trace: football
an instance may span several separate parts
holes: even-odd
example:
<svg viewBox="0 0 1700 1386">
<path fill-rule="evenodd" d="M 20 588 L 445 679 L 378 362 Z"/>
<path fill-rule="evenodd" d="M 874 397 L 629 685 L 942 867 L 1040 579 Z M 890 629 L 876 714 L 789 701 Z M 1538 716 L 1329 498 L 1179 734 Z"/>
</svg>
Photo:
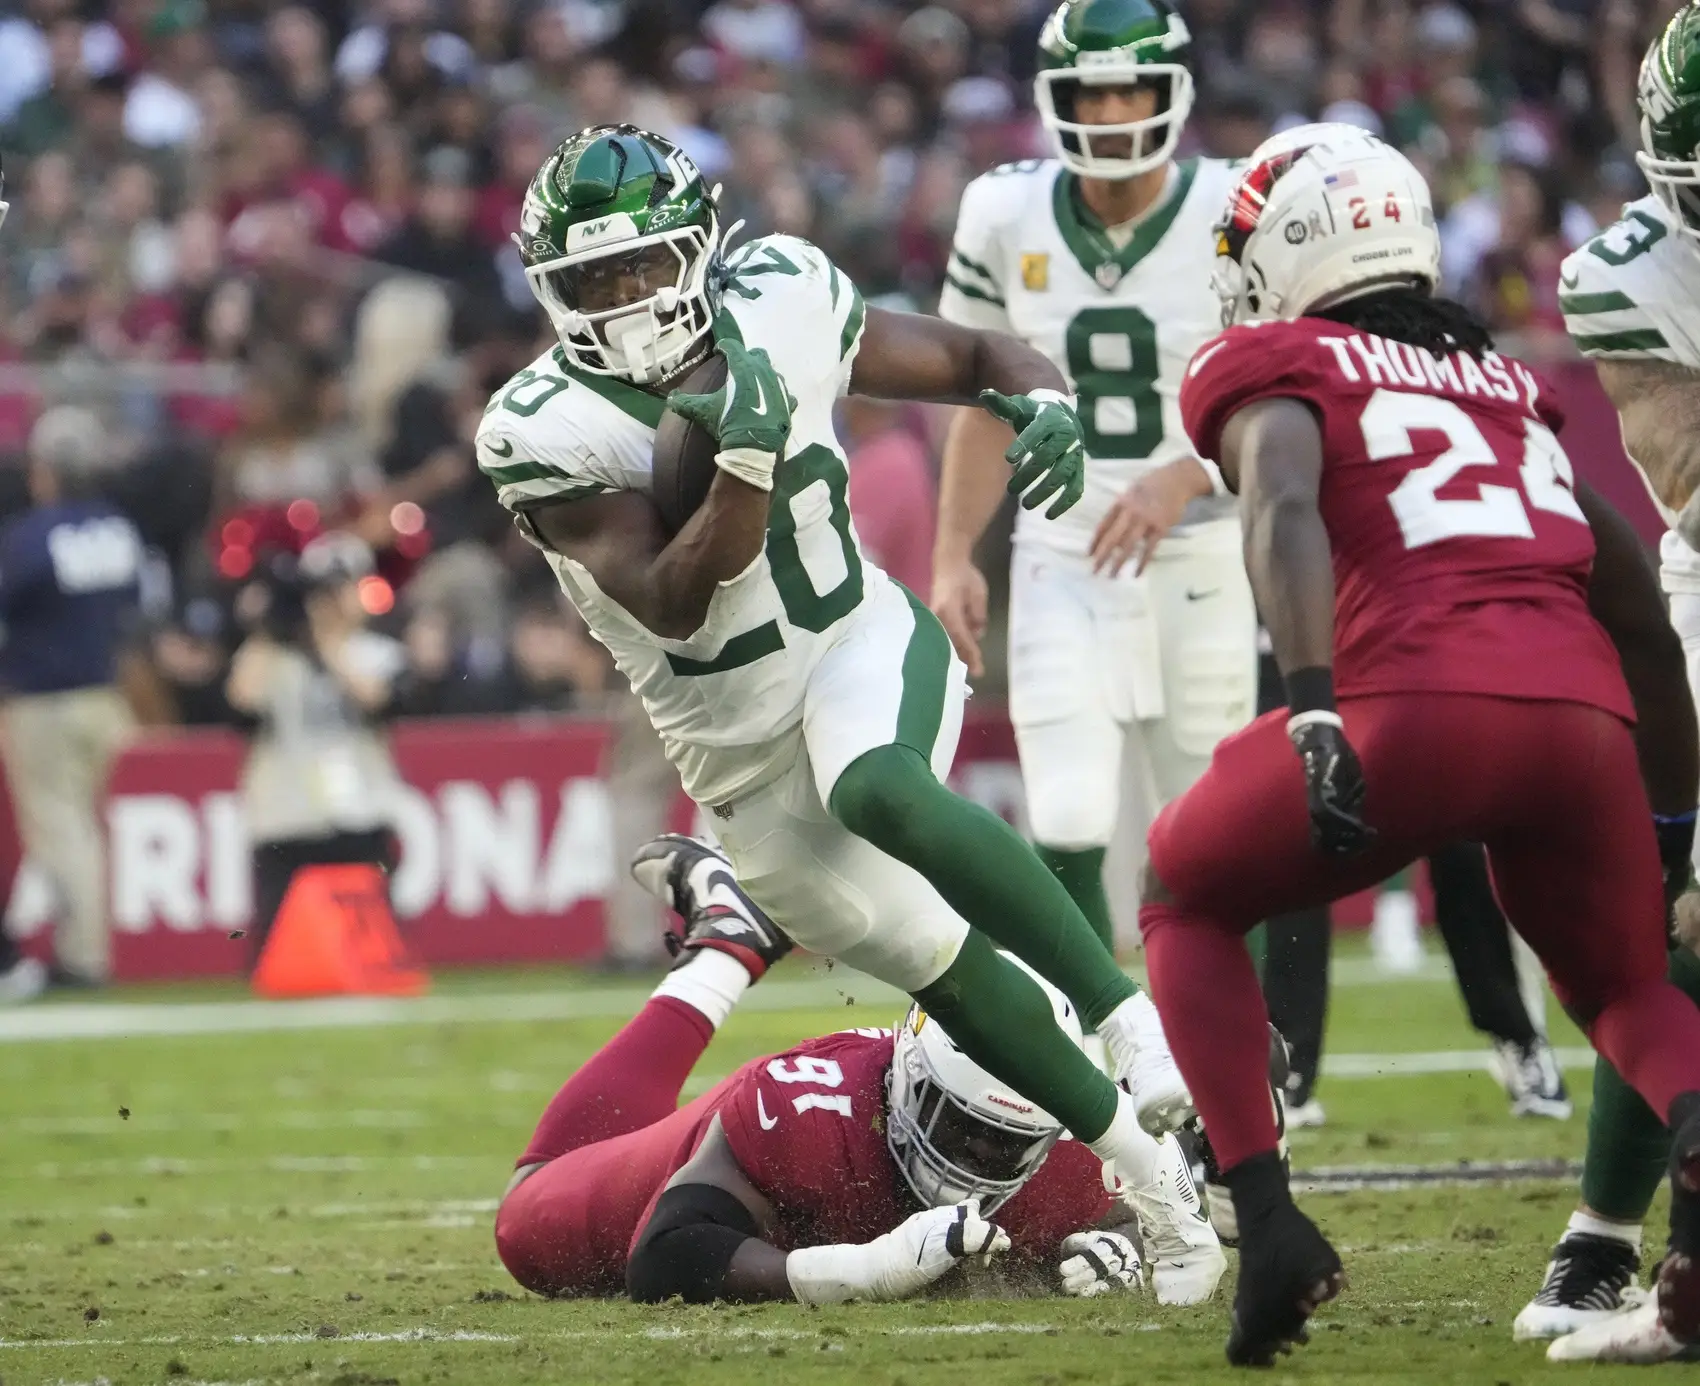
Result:
<svg viewBox="0 0 1700 1386">
<path fill-rule="evenodd" d="M 713 434 L 666 409 L 657 428 L 653 448 L 651 495 L 668 538 L 675 536 L 705 500 L 717 469 L 714 459 L 719 447 Z M 712 393 L 724 384 L 727 370 L 725 358 L 715 352 L 676 387 L 688 394 Z"/>
</svg>

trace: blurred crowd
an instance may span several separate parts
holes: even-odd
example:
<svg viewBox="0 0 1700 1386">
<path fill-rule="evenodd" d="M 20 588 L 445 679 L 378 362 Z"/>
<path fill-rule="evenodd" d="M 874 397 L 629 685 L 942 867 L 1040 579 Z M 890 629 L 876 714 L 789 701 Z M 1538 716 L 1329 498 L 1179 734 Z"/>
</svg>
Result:
<svg viewBox="0 0 1700 1386">
<path fill-rule="evenodd" d="M 511 243 L 526 182 L 557 140 L 585 124 L 629 120 L 671 136 L 723 187 L 723 221 L 814 238 L 879 302 L 930 309 L 939 285 L 964 182 L 991 164 L 1046 153 L 1029 97 L 1037 34 L 1050 0 L 715 0 L 348 0 L 302 5 L 263 0 L 18 0 L 0 17 L 0 143 L 13 210 L 0 245 L 0 455 L 21 461 L 41 411 L 71 401 L 98 422 L 106 484 L 147 544 L 151 714 L 161 721 L 228 721 L 223 674 L 244 625 L 243 601 L 271 552 L 298 550 L 327 528 L 353 531 L 377 557 L 358 585 L 361 613 L 395 643 L 402 711 L 420 716 L 595 707 L 610 671 L 475 473 L 470 440 L 489 392 L 538 351 L 543 330 Z M 1314 117 L 1355 121 L 1399 143 L 1431 176 L 1442 216 L 1448 286 L 1537 359 L 1565 353 L 1555 274 L 1561 255 L 1638 194 L 1634 84 L 1639 55 L 1675 5 L 1660 0 L 1185 0 L 1199 89 L 1183 152 L 1241 156 L 1279 126 Z M 854 504 L 868 546 L 912 585 L 925 589 L 931 482 L 942 421 L 925 411 L 862 403 L 845 411 Z M 0 515 L 27 506 L 23 465 L 0 465 Z"/>
</svg>

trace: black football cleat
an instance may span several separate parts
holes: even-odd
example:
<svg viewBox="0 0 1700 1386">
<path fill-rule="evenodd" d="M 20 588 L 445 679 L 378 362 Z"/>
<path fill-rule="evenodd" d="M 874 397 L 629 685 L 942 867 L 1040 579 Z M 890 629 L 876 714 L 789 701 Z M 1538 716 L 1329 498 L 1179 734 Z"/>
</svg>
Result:
<svg viewBox="0 0 1700 1386">
<path fill-rule="evenodd" d="M 708 949 L 725 953 L 746 968 L 753 983 L 794 948 L 794 944 L 748 896 L 737 883 L 729 860 L 711 845 L 682 834 L 662 834 L 639 849 L 631 863 L 631 872 L 640 885 L 678 914 L 686 925 L 682 933 L 669 929 L 663 940 L 677 967 L 685 965 L 697 950 Z"/>
<path fill-rule="evenodd" d="M 1660 1324 L 1674 1339 L 1685 1345 L 1700 1343 L 1700 1110 L 1695 1093 L 1680 1095 L 1673 1105 L 1673 1140 L 1669 1166 L 1671 1183 L 1670 1247 L 1656 1274 L 1656 1295 Z"/>
<path fill-rule="evenodd" d="M 1320 1305 L 1336 1297 L 1347 1284 L 1339 1255 L 1312 1222 L 1293 1204 L 1287 1201 L 1240 1229 L 1240 1269 L 1226 1354 L 1230 1365 L 1272 1367 L 1277 1357 L 1308 1341 L 1307 1321 Z"/>
</svg>

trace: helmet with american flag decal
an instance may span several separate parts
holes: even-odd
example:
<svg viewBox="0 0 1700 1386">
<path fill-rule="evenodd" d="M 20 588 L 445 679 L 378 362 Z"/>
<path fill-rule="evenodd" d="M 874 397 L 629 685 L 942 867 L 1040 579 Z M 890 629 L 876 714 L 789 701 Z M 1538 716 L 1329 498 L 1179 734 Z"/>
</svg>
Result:
<svg viewBox="0 0 1700 1386">
<path fill-rule="evenodd" d="M 1342 124 L 1315 124 L 1296 127 L 1266 141 L 1251 156 L 1216 226 L 1217 260 L 1213 284 L 1221 300 L 1223 324 L 1297 318 L 1314 309 L 1396 284 L 1433 288 L 1438 283 L 1440 247 L 1429 188 L 1414 166 L 1397 150 L 1356 127 Z"/>
</svg>

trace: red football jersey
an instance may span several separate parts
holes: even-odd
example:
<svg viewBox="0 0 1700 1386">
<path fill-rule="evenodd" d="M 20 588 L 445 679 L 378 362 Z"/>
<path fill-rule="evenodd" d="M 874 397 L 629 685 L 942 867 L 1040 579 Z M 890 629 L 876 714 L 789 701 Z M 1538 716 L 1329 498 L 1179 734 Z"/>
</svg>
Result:
<svg viewBox="0 0 1700 1386">
<path fill-rule="evenodd" d="M 1594 552 L 1593 536 L 1574 498 L 1571 466 L 1554 435 L 1563 417 L 1546 384 L 1523 363 L 1491 353 L 1481 362 L 1462 352 L 1444 358 L 1318 318 L 1231 328 L 1198 351 L 1188 368 L 1180 396 L 1185 427 L 1203 457 L 1219 456 L 1223 428 L 1237 411 L 1258 399 L 1291 398 L 1306 402 L 1321 422 L 1325 454 L 1318 505 L 1331 543 L 1336 591 L 1334 678 L 1342 696 L 1429 691 L 1582 702 L 1632 719 L 1632 706 L 1614 648 L 1588 610 L 1586 589 Z"/>
<path fill-rule="evenodd" d="M 747 1063 L 715 1090 L 713 1107 L 736 1157 L 753 1184 L 773 1203 L 777 1216 L 772 1241 L 784 1251 L 814 1245 L 866 1242 L 893 1229 L 917 1208 L 887 1147 L 884 1128 L 886 1074 L 895 1043 L 890 1030 L 857 1030 L 814 1038 L 785 1053 Z M 1011 1254 L 1052 1263 L 1065 1236 L 1095 1226 L 1112 1206 L 1102 1186 L 1102 1162 L 1078 1141 L 1060 1141 L 1036 1174 L 993 1218 L 1012 1238 Z M 633 1232 L 632 1241 L 647 1222 L 653 1198 Z M 706 1130 L 711 1112 L 698 1117 L 697 1130 Z"/>
</svg>

